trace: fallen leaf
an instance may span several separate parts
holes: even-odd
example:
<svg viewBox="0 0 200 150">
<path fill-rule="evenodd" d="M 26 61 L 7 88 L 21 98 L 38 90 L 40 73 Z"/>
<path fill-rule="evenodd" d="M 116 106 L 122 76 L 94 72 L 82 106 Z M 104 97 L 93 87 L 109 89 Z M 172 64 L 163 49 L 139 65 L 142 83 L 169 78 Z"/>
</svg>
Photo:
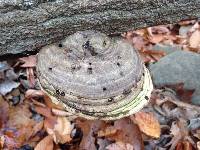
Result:
<svg viewBox="0 0 200 150">
<path fill-rule="evenodd" d="M 8 113 L 8 119 L 7 117 L 6 125 L 3 126 L 5 127 L 0 130 L 3 131 L 3 134 L 5 138 L 5 142 L 4 144 L 5 148 L 11 149 L 15 149 L 21 147 L 25 142 L 29 140 L 29 139 L 32 135 L 32 131 L 36 123 L 33 119 L 31 119 L 32 114 L 29 109 L 29 105 L 28 103 L 25 103 L 21 104 L 16 106 L 18 107 L 10 107 Z"/>
<path fill-rule="evenodd" d="M 65 117 L 68 116 L 68 117 L 72 115 L 72 114 L 66 111 L 58 109 L 52 108 L 52 113 L 57 116 Z"/>
<path fill-rule="evenodd" d="M 142 111 L 137 113 L 133 116 L 131 116 L 131 119 L 137 124 L 138 124 L 139 127 L 141 131 L 147 135 L 155 138 L 159 138 L 161 133 L 161 130 L 160 125 L 158 121 L 154 116 L 152 113 L 142 112 Z"/>
<path fill-rule="evenodd" d="M 112 144 L 111 144 L 106 147 L 106 150 L 137 150 L 135 149 L 134 149 L 132 145 L 128 143 L 117 142 Z"/>
<path fill-rule="evenodd" d="M 43 103 L 36 101 L 38 100 L 31 99 L 34 105 L 36 105 L 41 107 L 45 107 L 47 106 Z"/>
<path fill-rule="evenodd" d="M 107 146 L 111 144 L 112 142 L 105 138 L 98 138 L 97 141 L 98 147 L 99 145 L 98 150 L 105 150 Z"/>
<path fill-rule="evenodd" d="M 184 87 L 184 83 L 178 83 L 174 85 L 166 85 L 166 87 L 168 87 L 174 90 L 177 94 L 179 99 L 184 102 L 191 103 L 191 101 L 193 94 L 195 91 L 195 89 L 185 89 Z"/>
<path fill-rule="evenodd" d="M 165 26 L 161 25 L 156 26 L 147 28 L 147 30 L 150 36 L 154 35 L 155 34 L 170 34 L 170 30 L 168 29 L 166 25 Z"/>
<path fill-rule="evenodd" d="M 117 129 L 115 127 L 111 126 L 112 127 L 108 127 L 99 131 L 98 133 L 98 137 L 106 137 L 111 136 L 117 133 Z"/>
<path fill-rule="evenodd" d="M 72 130 L 74 127 L 74 126 L 69 120 L 68 121 L 66 117 L 57 117 L 57 121 L 53 128 L 47 128 L 46 130 L 48 134 L 52 136 L 55 143 L 59 143 L 63 144 L 71 141 L 72 140 L 71 135 Z"/>
<path fill-rule="evenodd" d="M 134 149 L 144 149 L 143 141 L 142 139 L 142 135 L 137 125 L 132 122 L 130 118 L 125 118 L 118 120 L 114 122 L 114 128 L 118 130 L 117 131 L 116 134 L 113 134 L 105 136 L 107 138 L 115 141 L 124 143 L 128 143 L 133 146 Z"/>
<path fill-rule="evenodd" d="M 197 140 L 200 140 L 200 129 L 196 130 L 196 133 L 194 133 L 194 136 L 199 139 Z"/>
<path fill-rule="evenodd" d="M 76 123 L 78 127 L 80 127 L 83 133 L 83 137 L 80 144 L 79 148 L 82 150 L 96 150 L 95 142 L 95 138 L 94 135 L 101 129 L 106 127 L 106 123 L 103 121 L 98 120 L 96 121 L 87 120 L 79 118 L 77 118 L 75 122 Z"/>
<path fill-rule="evenodd" d="M 50 108 L 55 108 L 61 110 L 63 110 L 64 109 L 60 103 L 56 104 L 52 102 L 51 98 L 41 90 L 38 90 L 31 89 L 27 90 L 25 94 L 25 98 L 29 99 L 33 98 L 34 99 L 39 97 L 43 97 L 44 100 L 46 105 Z"/>
<path fill-rule="evenodd" d="M 193 150 L 192 144 L 187 141 L 181 141 L 183 142 L 179 142 L 176 147 L 176 150 Z"/>
<path fill-rule="evenodd" d="M 135 49 L 140 50 L 144 48 L 145 48 L 145 46 L 147 42 L 143 37 L 139 36 L 136 36 L 132 38 L 132 42 L 131 43 L 134 47 Z"/>
<path fill-rule="evenodd" d="M 34 88 L 35 84 L 36 83 L 34 74 L 33 69 L 34 68 L 28 68 L 26 69 L 27 77 L 28 82 L 29 80 L 30 88 Z"/>
<path fill-rule="evenodd" d="M 25 94 L 25 96 L 27 99 L 37 97 L 43 97 L 44 96 L 44 92 L 40 90 L 28 89 Z"/>
<path fill-rule="evenodd" d="M 199 46 L 200 42 L 200 31 L 198 30 L 196 30 L 196 31 L 192 33 L 191 38 L 190 36 L 189 41 L 190 47 L 195 48 L 197 48 Z"/>
<path fill-rule="evenodd" d="M 154 44 L 155 44 L 159 43 L 165 39 L 165 36 L 164 36 L 160 34 L 156 34 L 156 35 L 149 36 L 149 41 Z"/>
<path fill-rule="evenodd" d="M 31 135 L 33 137 L 37 132 L 41 131 L 44 125 L 44 121 L 41 121 L 39 122 L 33 127 Z"/>
<path fill-rule="evenodd" d="M 169 143 L 168 144 L 168 145 L 172 145 L 171 146 L 169 150 L 174 150 L 181 141 L 187 141 L 191 144 L 188 145 L 194 145 L 192 146 L 196 147 L 195 143 L 191 137 L 189 135 L 189 131 L 187 127 L 187 121 L 181 118 L 179 118 L 179 120 L 173 122 L 170 130 L 172 135 L 173 135 L 173 137 Z M 187 142 L 186 145 L 187 147 Z"/>
<path fill-rule="evenodd" d="M 197 144 L 197 149 L 200 150 L 200 141 L 198 141 Z"/>
<path fill-rule="evenodd" d="M 8 102 L 5 101 L 1 95 L 0 96 L 0 115 L 1 113 L 0 118 L 0 128 L 6 127 L 6 123 L 7 123 L 9 116 L 9 106 Z"/>
<path fill-rule="evenodd" d="M 24 64 L 20 65 L 20 67 L 27 68 L 35 67 L 36 65 L 36 55 L 30 55 L 32 56 L 24 57 L 23 57 L 19 59 L 19 60 Z"/>
<path fill-rule="evenodd" d="M 34 150 L 53 150 L 53 140 L 51 136 L 47 136 L 41 140 L 36 146 Z"/>
<path fill-rule="evenodd" d="M 199 29 L 200 26 L 199 26 L 199 22 L 198 21 L 196 21 L 194 23 L 192 23 L 193 25 L 192 28 L 189 30 L 190 33 L 192 33 Z M 193 20 L 194 21 L 194 20 Z M 196 23 L 195 23 L 196 22 Z"/>
<path fill-rule="evenodd" d="M 3 150 L 4 145 L 5 141 L 5 138 L 3 134 L 1 137 L 0 135 L 0 149 Z"/>
<path fill-rule="evenodd" d="M 52 115 L 51 110 L 50 108 L 46 107 L 35 106 L 35 111 L 40 114 L 48 118 L 54 118 L 56 117 Z"/>
</svg>

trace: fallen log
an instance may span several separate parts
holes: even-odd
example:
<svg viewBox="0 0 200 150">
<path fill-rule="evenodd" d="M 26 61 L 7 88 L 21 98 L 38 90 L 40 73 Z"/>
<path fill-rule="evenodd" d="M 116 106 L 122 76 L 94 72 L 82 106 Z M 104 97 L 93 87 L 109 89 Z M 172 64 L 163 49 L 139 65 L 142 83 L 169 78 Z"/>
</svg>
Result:
<svg viewBox="0 0 200 150">
<path fill-rule="evenodd" d="M 59 41 L 68 35 L 80 30 L 93 29 L 109 34 L 117 34 L 126 31 L 156 25 L 162 24 L 175 23 L 181 20 L 200 18 L 200 0 L 22 0 L 0 0 L 0 59 L 6 58 L 6 56 L 14 55 L 36 53 L 42 46 Z"/>
</svg>

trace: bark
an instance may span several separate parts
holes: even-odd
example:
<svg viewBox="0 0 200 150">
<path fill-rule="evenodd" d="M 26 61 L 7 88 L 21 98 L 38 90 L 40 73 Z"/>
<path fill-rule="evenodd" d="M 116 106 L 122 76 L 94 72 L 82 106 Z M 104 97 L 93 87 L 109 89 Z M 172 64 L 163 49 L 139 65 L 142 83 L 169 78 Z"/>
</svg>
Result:
<svg viewBox="0 0 200 150">
<path fill-rule="evenodd" d="M 49 0 L 0 0 L 0 53 L 1 59 L 8 55 L 19 54 L 29 54 L 33 52 L 37 52 L 41 47 L 50 43 L 57 42 L 66 36 L 77 31 L 89 29 L 99 30 L 100 31 L 109 34 L 117 34 L 126 31 L 161 24 L 175 23 L 181 20 L 196 18 L 200 18 L 200 0 Z"/>
</svg>

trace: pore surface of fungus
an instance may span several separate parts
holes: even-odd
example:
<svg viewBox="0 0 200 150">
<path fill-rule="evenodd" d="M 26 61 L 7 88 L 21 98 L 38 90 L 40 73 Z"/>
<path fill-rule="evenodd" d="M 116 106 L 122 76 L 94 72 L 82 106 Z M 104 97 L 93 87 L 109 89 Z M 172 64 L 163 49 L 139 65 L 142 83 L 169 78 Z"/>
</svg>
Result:
<svg viewBox="0 0 200 150">
<path fill-rule="evenodd" d="M 42 88 L 52 99 L 56 103 L 61 103 L 67 111 L 75 115 L 89 119 L 93 119 L 112 120 L 121 118 L 132 114 L 143 108 L 145 104 L 147 104 L 149 98 L 153 87 L 149 72 L 143 64 L 137 51 L 127 42 L 124 39 L 110 38 L 104 34 L 96 31 L 82 31 L 69 36 L 64 40 L 61 43 L 47 46 L 42 49 L 37 56 L 37 73 L 40 84 Z"/>
</svg>

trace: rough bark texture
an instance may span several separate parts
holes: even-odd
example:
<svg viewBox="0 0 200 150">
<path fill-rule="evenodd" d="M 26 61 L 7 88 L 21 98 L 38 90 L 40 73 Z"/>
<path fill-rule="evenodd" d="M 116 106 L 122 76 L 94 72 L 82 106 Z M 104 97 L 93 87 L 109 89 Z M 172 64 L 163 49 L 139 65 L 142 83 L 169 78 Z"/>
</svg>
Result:
<svg viewBox="0 0 200 150">
<path fill-rule="evenodd" d="M 64 37 L 79 30 L 92 29 L 98 30 L 107 34 L 118 33 L 139 28 L 160 24 L 174 23 L 182 20 L 200 17 L 200 0 L 49 0 L 0 0 L 0 53 L 1 59 L 7 55 L 14 54 L 23 54 L 35 52 L 43 46 L 60 40 Z"/>
</svg>

